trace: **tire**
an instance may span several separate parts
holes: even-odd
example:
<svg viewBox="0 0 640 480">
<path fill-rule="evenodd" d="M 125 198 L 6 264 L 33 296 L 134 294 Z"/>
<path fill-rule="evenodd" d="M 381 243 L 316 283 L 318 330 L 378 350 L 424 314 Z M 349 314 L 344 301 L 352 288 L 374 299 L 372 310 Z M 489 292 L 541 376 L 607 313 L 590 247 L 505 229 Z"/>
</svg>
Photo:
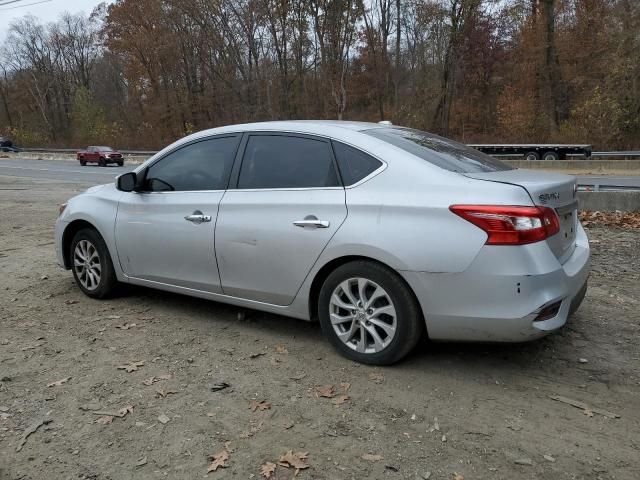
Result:
<svg viewBox="0 0 640 480">
<path fill-rule="evenodd" d="M 551 161 L 558 160 L 559 158 L 559 156 L 557 152 L 553 151 L 548 151 L 544 153 L 542 158 L 546 161 Z"/>
<path fill-rule="evenodd" d="M 125 162 L 121 161 L 116 164 L 120 167 L 121 167 L 125 164 L 123 163 Z"/>
<path fill-rule="evenodd" d="M 86 166 L 86 161 L 82 160 L 80 160 L 80 165 L 82 166 Z"/>
<path fill-rule="evenodd" d="M 72 272 L 77 285 L 86 295 L 92 298 L 103 299 L 113 295 L 118 284 L 111 258 L 104 240 L 95 229 L 86 228 L 77 232 L 71 243 L 69 254 Z M 81 262 L 86 258 L 90 259 L 89 270 L 94 273 L 87 273 L 87 263 L 76 267 L 76 261 Z M 98 268 L 96 268 L 96 257 L 98 262 Z"/>
<path fill-rule="evenodd" d="M 330 342 L 343 356 L 361 363 L 375 365 L 389 365 L 397 362 L 406 356 L 418 343 L 424 330 L 424 321 L 417 301 L 409 288 L 397 273 L 377 263 L 368 261 L 355 261 L 340 266 L 329 275 L 322 286 L 319 296 L 318 313 L 323 332 Z M 343 306 L 352 305 L 354 301 L 349 301 L 345 289 L 350 290 L 352 300 L 357 301 L 360 296 L 359 281 L 363 281 L 365 300 L 372 301 L 372 309 L 365 310 L 366 304 L 351 310 L 342 308 L 338 303 Z M 331 314 L 352 318 L 334 326 L 331 319 Z M 392 312 L 395 316 L 386 313 L 374 314 L 375 310 L 381 310 L 384 306 L 386 312 Z M 374 291 L 380 292 L 379 287 L 386 296 L 373 296 Z M 373 330 L 378 336 L 378 347 L 374 343 Z M 343 341 L 336 330 L 342 331 L 345 341 Z M 388 334 L 394 326 L 393 335 Z M 365 342 L 361 341 L 364 334 Z M 357 312 L 355 318 L 352 312 Z"/>
<path fill-rule="evenodd" d="M 100 158 L 98 163 L 99 163 L 100 168 L 101 167 L 106 167 L 106 162 L 104 158 Z"/>
<path fill-rule="evenodd" d="M 530 151 L 524 154 L 524 159 L 527 160 L 531 161 L 536 160 L 540 160 L 540 154 L 536 151 Z"/>
</svg>

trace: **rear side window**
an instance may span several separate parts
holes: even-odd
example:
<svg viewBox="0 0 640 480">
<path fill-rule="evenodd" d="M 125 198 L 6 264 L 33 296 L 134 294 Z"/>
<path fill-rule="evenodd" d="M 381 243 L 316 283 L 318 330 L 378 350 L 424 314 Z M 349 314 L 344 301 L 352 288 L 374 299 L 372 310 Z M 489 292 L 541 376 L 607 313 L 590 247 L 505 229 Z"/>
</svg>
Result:
<svg viewBox="0 0 640 480">
<path fill-rule="evenodd" d="M 382 162 L 359 150 L 342 143 L 333 141 L 333 146 L 342 178 L 345 186 L 353 185 L 369 175 L 382 166 Z"/>
<path fill-rule="evenodd" d="M 227 188 L 228 180 L 239 142 L 240 136 L 228 136 L 208 139 L 187 145 L 169 154 L 148 168 L 145 180 L 145 191 L 187 191 L 210 190 L 223 190 Z"/>
<path fill-rule="evenodd" d="M 243 189 L 296 188 L 339 187 L 338 177 L 335 169 L 328 142 L 301 137 L 274 135 L 252 135 L 248 140 L 243 159 L 237 187 Z"/>
<path fill-rule="evenodd" d="M 450 171 L 462 173 L 474 173 L 512 170 L 512 167 L 492 157 L 465 145 L 436 135 L 408 128 L 396 127 L 392 128 L 377 128 L 362 132 L 389 143 L 439 167 Z"/>
</svg>

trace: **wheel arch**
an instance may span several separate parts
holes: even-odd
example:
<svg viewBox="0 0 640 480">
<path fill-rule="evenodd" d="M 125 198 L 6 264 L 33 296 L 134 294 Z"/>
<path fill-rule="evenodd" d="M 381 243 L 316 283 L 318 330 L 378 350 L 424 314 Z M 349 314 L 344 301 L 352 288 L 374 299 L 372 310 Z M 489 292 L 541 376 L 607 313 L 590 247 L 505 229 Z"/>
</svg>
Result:
<svg viewBox="0 0 640 480">
<path fill-rule="evenodd" d="M 70 249 L 72 240 L 78 231 L 87 228 L 95 230 L 104 240 L 104 236 L 95 225 L 88 221 L 83 219 L 76 219 L 69 223 L 64 230 L 62 237 L 62 249 L 64 265 L 66 269 L 70 269 L 71 267 Z"/>
<path fill-rule="evenodd" d="M 313 321 L 317 321 L 318 317 L 318 302 L 320 291 L 324 282 L 327 278 L 334 270 L 343 265 L 355 261 L 368 261 L 382 266 L 397 274 L 400 279 L 411 293 L 417 304 L 424 323 L 424 313 L 421 305 L 412 287 L 397 270 L 385 263 L 377 259 L 371 257 L 360 255 L 345 255 L 333 259 L 329 261 L 318 270 L 314 277 L 309 290 L 308 302 L 309 318 Z"/>
</svg>

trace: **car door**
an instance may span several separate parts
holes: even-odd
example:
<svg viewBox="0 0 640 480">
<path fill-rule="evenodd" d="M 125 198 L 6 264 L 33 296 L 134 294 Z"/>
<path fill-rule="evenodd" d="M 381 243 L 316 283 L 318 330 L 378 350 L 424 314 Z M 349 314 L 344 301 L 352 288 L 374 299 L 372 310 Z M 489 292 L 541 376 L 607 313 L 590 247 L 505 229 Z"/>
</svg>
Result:
<svg viewBox="0 0 640 480">
<path fill-rule="evenodd" d="M 220 293 L 220 281 L 214 249 L 215 226 L 219 203 L 227 186 L 241 135 L 227 135 L 214 137 L 194 142 L 178 148 L 157 161 L 140 174 L 144 176 L 142 191 L 124 193 L 119 203 L 116 225 L 116 238 L 119 261 L 125 274 L 134 278 L 216 293 Z"/>
<path fill-rule="evenodd" d="M 223 292 L 228 295 L 279 305 L 290 304 L 321 252 L 346 218 L 345 192 L 339 180 L 330 142 L 322 138 L 288 134 L 264 133 L 251 133 L 243 143 L 243 158 L 230 188 L 221 200 L 216 231 L 216 250 Z"/>
</svg>

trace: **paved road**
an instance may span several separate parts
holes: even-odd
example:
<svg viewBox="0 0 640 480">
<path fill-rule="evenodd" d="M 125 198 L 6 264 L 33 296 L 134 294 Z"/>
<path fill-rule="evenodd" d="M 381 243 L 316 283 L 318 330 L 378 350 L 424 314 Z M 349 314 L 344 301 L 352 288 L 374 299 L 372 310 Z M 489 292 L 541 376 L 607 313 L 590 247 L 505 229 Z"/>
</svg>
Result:
<svg viewBox="0 0 640 480">
<path fill-rule="evenodd" d="M 112 165 L 103 168 L 95 165 L 80 166 L 78 162 L 70 160 L 38 160 L 16 159 L 0 159 L 0 175 L 54 180 L 93 185 L 107 183 L 113 181 L 116 176 L 134 169 L 137 165 L 127 165 L 120 167 Z M 578 183 L 586 185 L 612 185 L 640 187 L 640 176 L 578 176 Z"/>
<path fill-rule="evenodd" d="M 40 179 L 54 180 L 91 185 L 102 184 L 112 182 L 116 176 L 134 169 L 137 165 L 126 165 L 122 167 L 115 165 L 110 165 L 106 167 L 101 167 L 94 165 L 80 166 L 78 162 L 70 160 L 38 160 L 16 159 L 0 159 L 0 175 L 7 176 L 24 177 Z"/>
</svg>

